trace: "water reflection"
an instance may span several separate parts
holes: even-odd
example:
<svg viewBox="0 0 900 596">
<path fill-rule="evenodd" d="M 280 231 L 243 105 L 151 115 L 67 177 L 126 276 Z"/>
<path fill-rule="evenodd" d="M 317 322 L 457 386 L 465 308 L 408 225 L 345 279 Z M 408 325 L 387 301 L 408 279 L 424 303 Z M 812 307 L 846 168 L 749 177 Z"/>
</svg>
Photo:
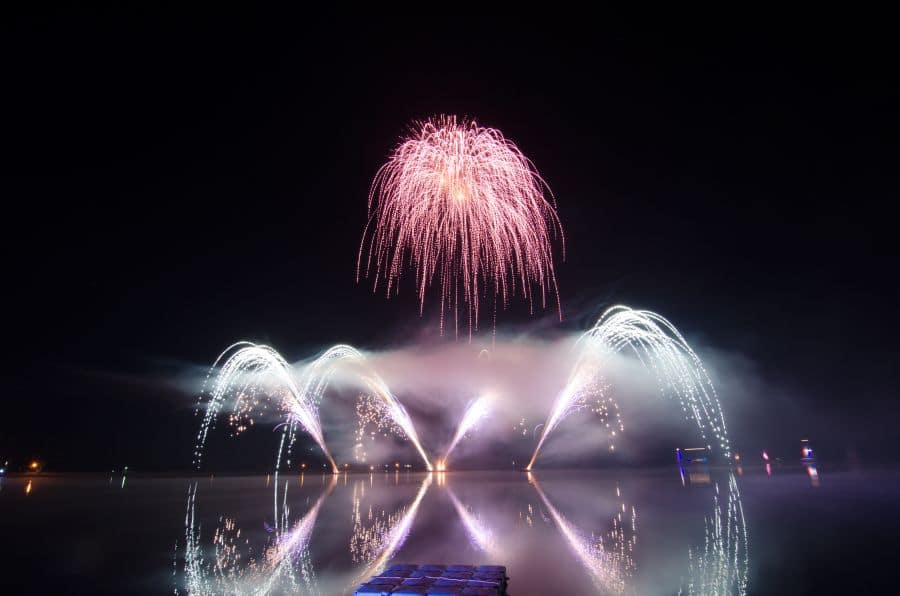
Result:
<svg viewBox="0 0 900 596">
<path fill-rule="evenodd" d="M 351 584 L 360 583 L 372 575 L 383 570 L 386 563 L 402 545 L 408 535 L 414 519 L 424 496 L 431 484 L 433 475 L 429 473 L 425 476 L 413 501 L 395 523 L 389 526 L 375 539 L 377 554 L 368 566 L 364 567 Z"/>
<path fill-rule="evenodd" d="M 600 533 L 582 531 L 561 514 L 549 499 L 533 474 L 528 472 L 528 481 L 533 486 L 557 527 L 565 539 L 571 551 L 587 571 L 598 590 L 604 593 L 624 593 L 628 587 L 628 581 L 635 571 L 634 549 L 637 539 L 637 514 L 634 506 L 628 506 L 624 500 L 620 500 L 618 510 L 609 521 L 609 529 Z M 621 490 L 616 486 L 616 497 L 621 499 Z"/>
<path fill-rule="evenodd" d="M 727 486 L 727 494 L 723 502 L 720 496 L 719 484 L 716 482 L 712 512 L 705 519 L 705 539 L 702 547 L 690 547 L 688 554 L 688 574 L 678 594 L 746 594 L 748 583 L 749 559 L 749 539 L 740 494 L 735 475 L 729 471 Z"/>
<path fill-rule="evenodd" d="M 806 463 L 805 466 L 808 475 L 810 479 L 811 486 L 814 488 L 818 488 L 820 485 L 820 481 L 818 471 L 814 463 Z"/>
<path fill-rule="evenodd" d="M 286 479 L 273 474 L 265 489 L 261 477 L 250 509 L 237 511 L 235 505 L 221 506 L 211 484 L 195 482 L 188 488 L 180 569 L 176 563 L 176 592 L 241 594 L 296 593 L 323 594 L 352 593 L 355 586 L 394 563 L 491 563 L 508 565 L 518 593 L 592 592 L 620 594 L 745 594 L 748 588 L 750 541 L 735 473 L 704 470 L 689 474 L 685 489 L 674 475 L 617 484 L 604 475 L 539 474 L 469 475 L 463 473 L 411 475 L 407 474 L 323 475 L 320 483 L 303 475 Z M 205 521 L 211 532 L 202 531 L 200 494 L 207 491 Z M 641 532 L 649 532 L 638 553 L 638 510 L 642 508 Z M 260 499 L 269 504 L 259 512 Z"/>
<path fill-rule="evenodd" d="M 327 486 L 303 516 L 292 524 L 291 508 L 288 498 L 289 480 L 280 481 L 277 474 L 266 480 L 274 485 L 274 527 L 266 527 L 269 532 L 264 545 L 257 556 L 251 541 L 233 517 L 222 515 L 212 536 L 212 548 L 204 547 L 200 521 L 197 514 L 198 500 L 198 482 L 189 487 L 185 519 L 184 590 L 192 594 L 227 593 L 260 595 L 277 592 L 320 594 L 322 590 L 313 565 L 310 546 L 314 528 L 324 504 L 338 483 L 338 475 L 330 475 Z M 432 475 L 426 475 L 411 503 L 392 512 L 382 510 L 376 513 L 371 506 L 363 513 L 362 504 L 367 484 L 371 485 L 373 480 L 353 482 L 352 513 L 353 526 L 348 549 L 357 568 L 343 583 L 346 592 L 366 578 L 381 571 L 407 538 L 419 507 L 432 481 Z M 343 482 L 349 481 L 345 473 Z"/>
<path fill-rule="evenodd" d="M 288 482 L 284 482 L 282 516 L 278 517 L 278 494 L 276 477 L 275 504 L 276 525 L 259 558 L 255 556 L 249 540 L 242 537 L 242 531 L 233 518 L 222 515 L 214 534 L 211 560 L 207 560 L 201 539 L 201 529 L 196 514 L 198 483 L 192 484 L 189 490 L 185 527 L 186 548 L 184 559 L 185 589 L 190 593 L 227 593 L 268 594 L 276 585 L 298 589 L 302 583 L 308 593 L 319 593 L 314 571 L 308 556 L 310 537 L 323 504 L 334 488 L 338 477 L 333 476 L 329 484 L 306 514 L 294 526 L 290 526 L 290 509 L 287 505 Z"/>
</svg>

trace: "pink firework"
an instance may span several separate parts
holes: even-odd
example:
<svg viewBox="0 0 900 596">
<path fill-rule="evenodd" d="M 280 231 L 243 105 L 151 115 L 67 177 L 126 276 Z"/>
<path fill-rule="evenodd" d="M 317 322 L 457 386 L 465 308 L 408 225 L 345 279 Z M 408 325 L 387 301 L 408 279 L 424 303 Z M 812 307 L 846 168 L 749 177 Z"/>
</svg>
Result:
<svg viewBox="0 0 900 596">
<path fill-rule="evenodd" d="M 481 297 L 492 297 L 495 317 L 498 302 L 504 307 L 518 290 L 533 308 L 537 293 L 542 307 L 546 308 L 549 293 L 561 314 L 551 243 L 557 238 L 564 244 L 562 229 L 552 201 L 552 192 L 528 158 L 497 129 L 481 127 L 473 120 L 459 120 L 454 116 L 439 116 L 417 124 L 410 135 L 401 142 L 373 180 L 369 198 L 369 219 L 359 251 L 357 277 L 373 275 L 375 291 L 383 280 L 388 296 L 397 291 L 399 279 L 406 268 L 413 268 L 422 314 L 427 288 L 435 281 L 441 286 L 441 328 L 443 332 L 446 311 L 452 309 L 457 334 L 461 302 L 467 314 L 470 334 L 478 326 Z"/>
</svg>

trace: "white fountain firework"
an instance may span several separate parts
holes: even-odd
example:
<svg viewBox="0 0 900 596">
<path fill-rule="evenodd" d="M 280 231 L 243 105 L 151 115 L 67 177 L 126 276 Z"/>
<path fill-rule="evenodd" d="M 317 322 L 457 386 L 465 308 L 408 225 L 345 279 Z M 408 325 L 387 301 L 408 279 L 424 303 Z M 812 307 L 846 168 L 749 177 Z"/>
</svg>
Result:
<svg viewBox="0 0 900 596">
<path fill-rule="evenodd" d="M 317 409 L 334 375 L 340 370 L 350 373 L 362 386 L 373 399 L 367 401 L 373 410 L 369 412 L 368 417 L 385 417 L 391 420 L 415 446 L 428 470 L 432 471 L 432 465 L 420 442 L 412 420 L 403 405 L 399 402 L 379 375 L 366 364 L 364 355 L 358 350 L 348 345 L 339 344 L 332 347 L 311 364 L 304 375 L 301 391 L 306 400 Z"/>
<path fill-rule="evenodd" d="M 604 366 L 616 354 L 629 352 L 655 374 L 662 391 L 674 394 L 679 401 L 686 420 L 696 421 L 702 440 L 712 449 L 712 441 L 727 458 L 731 455 L 725 420 L 715 389 L 700 359 L 675 327 L 663 317 L 650 311 L 632 309 L 625 306 L 615 306 L 606 310 L 593 327 L 581 336 L 577 343 L 578 356 L 566 385 L 557 398 L 548 417 L 527 469 L 532 468 L 547 437 L 568 415 L 585 407 L 587 399 L 597 394 L 592 388 L 602 384 Z"/>
<path fill-rule="evenodd" d="M 462 418 L 454 436 L 442 459 L 438 463 L 438 471 L 445 470 L 448 459 L 458 443 L 463 437 L 477 426 L 478 423 L 486 417 L 490 409 L 491 398 L 487 395 L 483 395 L 469 404 Z"/>
<path fill-rule="evenodd" d="M 294 369 L 277 351 L 270 347 L 243 341 L 228 347 L 215 361 L 207 378 L 204 388 L 221 361 L 228 356 L 214 380 L 198 434 L 194 455 L 194 466 L 199 469 L 202 460 L 204 446 L 211 428 L 229 397 L 234 396 L 228 419 L 237 434 L 254 424 L 253 415 L 255 408 L 265 408 L 268 402 L 265 398 L 274 392 L 281 394 L 278 406 L 281 415 L 286 416 L 292 428 L 298 423 L 308 432 L 323 451 L 335 472 L 337 467 L 325 443 L 319 418 L 317 404 L 309 400 L 308 392 L 301 389 L 295 380 Z M 279 448 L 278 461 L 279 465 L 283 448 Z"/>
<path fill-rule="evenodd" d="M 278 471 L 284 458 L 290 466 L 290 455 L 299 427 L 309 433 L 325 454 L 333 472 L 338 473 L 338 468 L 325 442 L 319 415 L 321 402 L 334 376 L 340 371 L 348 372 L 364 389 L 371 398 L 370 417 L 384 417 L 392 421 L 414 445 L 421 456 L 428 470 L 432 469 L 430 461 L 422 447 L 410 416 L 380 377 L 366 365 L 364 355 L 350 345 L 336 345 L 329 349 L 306 368 L 299 382 L 296 378 L 294 368 L 273 348 L 248 342 L 239 342 L 231 346 L 217 358 L 209 375 L 225 359 L 214 380 L 198 435 L 194 456 L 194 465 L 199 469 L 202 459 L 204 446 L 210 430 L 218 415 L 232 397 L 228 419 L 237 435 L 254 424 L 253 414 L 258 410 L 265 410 L 270 403 L 268 397 L 276 395 L 278 413 L 285 421 L 275 467 Z"/>
</svg>

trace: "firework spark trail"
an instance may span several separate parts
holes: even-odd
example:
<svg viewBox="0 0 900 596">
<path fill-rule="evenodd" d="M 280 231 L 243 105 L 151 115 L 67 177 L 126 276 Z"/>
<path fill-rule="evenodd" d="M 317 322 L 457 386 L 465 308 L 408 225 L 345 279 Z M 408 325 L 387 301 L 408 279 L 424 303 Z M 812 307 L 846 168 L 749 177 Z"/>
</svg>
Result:
<svg viewBox="0 0 900 596">
<path fill-rule="evenodd" d="M 749 582 L 749 539 L 740 494 L 734 474 L 730 472 L 728 480 L 728 493 L 726 503 L 720 503 L 718 482 L 716 485 L 716 493 L 713 499 L 713 513 L 705 519 L 705 539 L 702 549 L 689 548 L 689 578 L 683 582 L 678 594 L 746 594 Z"/>
<path fill-rule="evenodd" d="M 427 289 L 436 279 L 440 287 L 440 320 L 443 333 L 446 310 L 453 310 L 455 332 L 459 334 L 460 298 L 467 308 L 469 335 L 478 327 L 481 295 L 492 289 L 495 311 L 498 298 L 504 308 L 518 289 L 534 310 L 534 285 L 539 289 L 541 306 L 545 309 L 549 293 L 553 295 L 562 318 L 551 245 L 557 234 L 564 248 L 563 231 L 552 202 L 552 193 L 530 160 L 497 129 L 482 127 L 473 120 L 458 119 L 454 116 L 439 116 L 418 124 L 412 134 L 402 141 L 376 175 L 369 194 L 369 221 L 364 231 L 358 256 L 357 278 L 374 276 L 374 292 L 383 279 L 388 298 L 395 291 L 407 262 L 414 270 L 421 315 Z"/>
<path fill-rule="evenodd" d="M 239 342 L 229 347 L 217 358 L 210 372 L 210 376 L 224 358 L 228 356 L 215 378 L 197 438 L 194 455 L 194 465 L 198 470 L 202 461 L 203 449 L 210 429 L 223 407 L 228 396 L 234 395 L 230 419 L 238 422 L 238 433 L 245 427 L 240 421 L 249 417 L 257 397 L 263 390 L 261 382 L 269 378 L 279 387 L 287 391 L 279 406 L 292 422 L 297 422 L 310 434 L 325 454 L 335 473 L 337 467 L 325 443 L 316 405 L 307 398 L 307 394 L 300 389 L 295 381 L 293 368 L 278 352 L 268 346 L 244 342 Z M 279 448 L 278 465 L 282 454 Z"/>
<path fill-rule="evenodd" d="M 443 457 L 440 461 L 438 465 L 439 470 L 445 468 L 449 457 L 460 440 L 478 424 L 489 413 L 491 397 L 485 395 L 480 397 L 471 403 L 467 408 L 452 440 Z"/>
<path fill-rule="evenodd" d="M 635 569 L 633 554 L 637 538 L 636 529 L 636 511 L 634 507 L 630 507 L 630 517 L 623 518 L 623 513 L 629 513 L 624 502 L 620 504 L 621 509 L 612 519 L 612 528 L 606 535 L 608 545 L 604 543 L 603 535 L 598 539 L 591 535 L 584 535 L 563 515 L 554 506 L 541 488 L 535 477 L 529 471 L 527 480 L 535 489 L 570 548 L 587 571 L 598 589 L 602 593 L 625 593 L 628 588 L 627 582 L 633 576 Z M 617 487 L 617 498 L 622 496 Z"/>
<path fill-rule="evenodd" d="M 339 344 L 329 349 L 310 366 L 305 375 L 302 391 L 302 395 L 311 403 L 318 407 L 331 380 L 341 364 L 352 365 L 359 380 L 371 394 L 381 409 L 383 414 L 387 416 L 401 429 L 417 450 L 429 471 L 433 470 L 432 466 L 421 444 L 413 423 L 407 411 L 392 393 L 381 377 L 367 366 L 363 354 L 351 346 Z"/>
<path fill-rule="evenodd" d="M 602 366 L 611 356 L 628 350 L 647 368 L 654 372 L 662 390 L 674 393 L 680 403 L 686 421 L 695 420 L 704 443 L 715 439 L 717 448 L 727 457 L 731 455 L 724 415 L 713 385 L 700 359 L 675 327 L 663 317 L 650 311 L 634 310 L 624 306 L 615 306 L 606 310 L 591 329 L 582 335 L 578 342 L 579 354 L 569 380 L 554 404 L 527 469 L 531 469 L 548 435 L 570 414 L 584 405 L 583 401 L 591 392 L 584 389 L 602 377 Z"/>
</svg>

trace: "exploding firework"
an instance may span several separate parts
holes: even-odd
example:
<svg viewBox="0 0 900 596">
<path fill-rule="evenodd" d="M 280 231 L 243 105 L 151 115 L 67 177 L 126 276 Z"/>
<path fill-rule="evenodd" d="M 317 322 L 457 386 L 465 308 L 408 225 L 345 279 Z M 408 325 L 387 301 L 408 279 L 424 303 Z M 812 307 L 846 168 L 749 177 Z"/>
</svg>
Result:
<svg viewBox="0 0 900 596">
<path fill-rule="evenodd" d="M 548 435 L 570 414 L 583 408 L 587 398 L 597 395 L 590 388 L 599 384 L 602 388 L 603 367 L 612 355 L 628 350 L 646 367 L 655 373 L 661 389 L 668 390 L 678 398 L 686 421 L 695 421 L 704 442 L 715 440 L 716 446 L 726 457 L 730 457 L 730 446 L 723 413 L 714 388 L 702 362 L 675 327 L 663 317 L 650 311 L 635 310 L 622 306 L 614 306 L 605 311 L 594 326 L 579 339 L 579 354 L 567 384 L 557 398 L 549 415 L 527 469 L 531 469 Z"/>
<path fill-rule="evenodd" d="M 375 292 L 381 280 L 389 297 L 407 265 L 413 269 L 422 314 L 427 289 L 435 280 L 440 287 L 440 320 L 443 333 L 446 311 L 452 311 L 455 331 L 459 332 L 460 307 L 464 308 L 470 335 L 478 326 L 481 296 L 492 294 L 495 316 L 498 302 L 504 307 L 518 290 L 533 308 L 537 293 L 542 307 L 553 299 L 561 315 L 551 244 L 557 236 L 564 245 L 562 228 L 552 203 L 552 193 L 529 159 L 497 129 L 482 127 L 473 120 L 458 120 L 453 116 L 440 116 L 418 124 L 410 136 L 403 140 L 374 178 L 369 197 L 369 221 L 364 232 L 358 258 L 357 277 L 373 275 Z"/>
<path fill-rule="evenodd" d="M 447 462 L 454 449 L 461 439 L 475 427 L 488 413 L 490 409 L 490 398 L 487 396 L 482 396 L 470 403 L 464 413 L 463 417 L 451 442 L 439 464 L 439 471 L 446 469 Z"/>
</svg>

